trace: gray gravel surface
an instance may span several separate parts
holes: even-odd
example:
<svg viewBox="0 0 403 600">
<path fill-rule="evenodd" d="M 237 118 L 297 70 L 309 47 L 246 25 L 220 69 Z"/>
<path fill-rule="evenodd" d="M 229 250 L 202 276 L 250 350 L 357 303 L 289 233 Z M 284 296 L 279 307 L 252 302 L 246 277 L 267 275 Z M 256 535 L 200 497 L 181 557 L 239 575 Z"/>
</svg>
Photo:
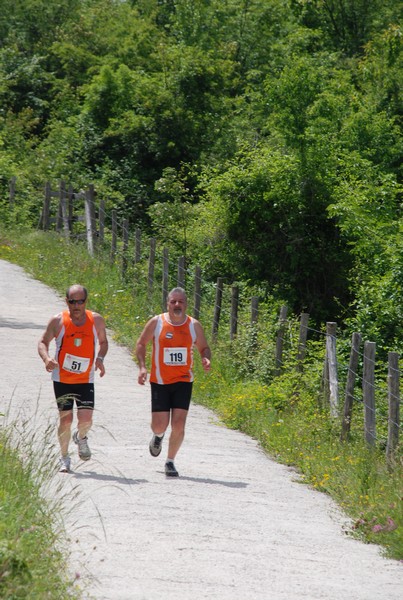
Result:
<svg viewBox="0 0 403 600">
<path fill-rule="evenodd" d="M 137 367 L 128 351 L 114 343 L 110 332 L 110 350 L 105 362 L 107 373 L 103 379 L 97 377 L 95 424 L 89 438 L 93 458 L 87 463 L 80 461 L 72 444 L 73 474 L 55 473 L 47 493 L 60 496 L 61 513 L 69 538 L 69 569 L 73 577 L 77 573 L 86 598 L 105 600 L 200 600 L 205 598 L 221 600 L 335 600 L 341 598 L 355 600 L 401 600 L 403 596 L 402 563 L 383 558 L 378 547 L 352 539 L 346 532 L 348 521 L 329 498 L 299 483 L 296 472 L 269 459 L 253 440 L 239 432 L 225 429 L 210 411 L 193 404 L 189 414 L 186 438 L 176 461 L 180 479 L 166 480 L 163 470 L 166 444 L 160 457 L 152 458 L 147 450 L 150 437 L 149 386 L 137 385 Z M 29 422 L 34 430 L 53 429 L 57 421 L 52 385 L 37 352 L 37 342 L 49 318 L 64 308 L 63 300 L 49 288 L 28 276 L 20 267 L 0 260 L 0 328 L 1 380 L 0 412 L 6 412 L 8 421 Z M 46 452 L 55 453 L 57 447 L 55 430 Z"/>
</svg>

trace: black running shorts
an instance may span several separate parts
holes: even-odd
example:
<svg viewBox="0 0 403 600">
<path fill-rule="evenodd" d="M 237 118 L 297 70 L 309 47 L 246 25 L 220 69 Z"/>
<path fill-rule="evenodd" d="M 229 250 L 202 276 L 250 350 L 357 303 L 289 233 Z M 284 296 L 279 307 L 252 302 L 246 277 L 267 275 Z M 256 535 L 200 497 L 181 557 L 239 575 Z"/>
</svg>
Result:
<svg viewBox="0 0 403 600">
<path fill-rule="evenodd" d="M 176 408 L 187 410 L 189 410 L 192 392 L 192 382 L 178 382 L 170 384 L 159 384 L 151 382 L 151 396 L 152 412 L 166 412 Z"/>
<path fill-rule="evenodd" d="M 95 398 L 94 385 L 93 383 L 74 384 L 69 384 L 57 382 L 53 382 L 55 395 L 59 411 L 69 411 L 73 409 L 75 402 L 78 409 L 82 408 L 89 409 L 94 409 Z"/>
</svg>

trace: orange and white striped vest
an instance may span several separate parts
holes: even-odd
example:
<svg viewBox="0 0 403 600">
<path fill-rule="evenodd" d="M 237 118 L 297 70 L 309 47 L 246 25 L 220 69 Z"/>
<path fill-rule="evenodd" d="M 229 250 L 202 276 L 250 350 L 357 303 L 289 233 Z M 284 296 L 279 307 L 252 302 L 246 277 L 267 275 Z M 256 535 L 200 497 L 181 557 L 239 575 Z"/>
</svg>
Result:
<svg viewBox="0 0 403 600">
<path fill-rule="evenodd" d="M 68 310 L 62 313 L 62 325 L 56 339 L 56 353 L 55 358 L 58 362 L 58 367 L 53 370 L 52 375 L 53 381 L 70 384 L 83 383 L 94 383 L 94 362 L 96 345 L 98 338 L 94 322 L 94 317 L 91 311 L 85 310 L 86 320 L 82 326 L 76 326 L 72 321 Z"/>
<path fill-rule="evenodd" d="M 167 318 L 167 312 L 158 316 L 153 339 L 152 364 L 151 368 L 150 381 L 154 383 L 163 384 L 175 383 L 180 381 L 193 382 L 193 347 L 196 341 L 196 335 L 194 323 L 194 319 L 188 315 L 184 324 L 179 325 L 175 325 L 169 322 Z"/>
</svg>

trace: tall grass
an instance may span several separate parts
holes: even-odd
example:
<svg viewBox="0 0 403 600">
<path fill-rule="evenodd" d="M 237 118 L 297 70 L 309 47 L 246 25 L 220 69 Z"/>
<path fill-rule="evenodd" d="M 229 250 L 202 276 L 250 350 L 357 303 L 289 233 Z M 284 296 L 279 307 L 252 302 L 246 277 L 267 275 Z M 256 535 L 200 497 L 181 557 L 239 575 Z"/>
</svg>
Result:
<svg viewBox="0 0 403 600">
<path fill-rule="evenodd" d="M 293 365 L 285 365 L 284 374 L 273 378 L 274 335 L 279 307 L 269 302 L 262 307 L 263 319 L 257 330 L 245 324 L 249 318 L 247 311 L 239 316 L 243 334 L 230 344 L 227 332 L 220 332 L 213 346 L 213 370 L 207 377 L 201 373 L 200 362 L 196 361 L 197 376 L 194 386 L 194 399 L 215 411 L 227 426 L 241 430 L 257 439 L 265 450 L 277 460 L 296 467 L 300 471 L 302 481 L 320 491 L 331 495 L 351 518 L 350 534 L 381 545 L 388 556 L 403 560 L 402 469 L 401 453 L 398 452 L 393 470 L 387 468 L 382 443 L 371 449 L 364 444 L 362 430 L 362 410 L 355 409 L 350 442 L 340 443 L 340 421 L 330 419 L 327 408 L 319 403 L 324 344 L 312 344 L 303 372 L 297 372 Z M 161 292 L 157 287 L 151 295 L 147 290 L 147 264 L 141 264 L 129 269 L 126 280 L 122 281 L 118 268 L 111 264 L 107 253 L 91 260 L 81 244 L 69 243 L 55 234 L 27 232 L 23 235 L 3 231 L 0 235 L 0 257 L 19 264 L 35 277 L 62 293 L 71 283 L 78 282 L 89 288 L 89 307 L 102 313 L 118 341 L 132 350 L 145 321 L 161 309 Z M 214 288 L 207 285 L 204 291 L 201 320 L 209 338 L 214 306 Z"/>
<path fill-rule="evenodd" d="M 78 599 L 82 596 L 75 577 L 68 573 L 67 562 L 67 554 L 64 547 L 66 537 L 63 526 L 63 509 L 60 500 L 60 491 L 55 485 L 53 476 L 56 462 L 56 453 L 52 452 L 50 440 L 54 433 L 53 427 L 41 432 L 34 432 L 30 422 L 17 422 L 6 423 L 6 417 L 2 414 L 0 436 L 0 597 L 8 600 L 27 599 L 35 600 L 49 598 L 53 600 Z M 48 488 L 53 481 L 53 490 Z"/>
</svg>

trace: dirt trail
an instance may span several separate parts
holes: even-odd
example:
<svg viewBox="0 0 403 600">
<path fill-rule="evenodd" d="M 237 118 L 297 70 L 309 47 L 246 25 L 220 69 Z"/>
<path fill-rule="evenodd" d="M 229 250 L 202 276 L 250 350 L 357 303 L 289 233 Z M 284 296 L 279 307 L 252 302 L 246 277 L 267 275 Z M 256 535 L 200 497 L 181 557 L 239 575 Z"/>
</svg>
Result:
<svg viewBox="0 0 403 600">
<path fill-rule="evenodd" d="M 70 475 L 55 473 L 54 486 L 63 489 L 66 527 L 70 535 L 70 567 L 72 574 L 77 572 L 87 591 L 85 597 L 100 600 L 245 600 L 340 600 L 401 600 L 403 596 L 403 569 L 401 563 L 383 558 L 378 548 L 352 539 L 345 532 L 346 520 L 329 498 L 300 484 L 292 470 L 269 459 L 249 437 L 219 425 L 211 412 L 193 404 L 189 416 L 186 439 L 176 461 L 181 478 L 167 481 L 163 472 L 165 449 L 157 460 L 149 455 L 149 387 L 136 385 L 137 368 L 127 351 L 112 342 L 105 362 L 107 373 L 103 379 L 97 378 L 95 424 L 89 439 L 94 458 L 86 463 L 79 461 L 72 444 L 74 472 Z M 9 419 L 30 419 L 36 428 L 56 423 L 56 413 L 51 382 L 36 351 L 37 341 L 50 316 L 63 309 L 63 301 L 49 288 L 31 278 L 19 267 L 0 260 L 0 330 L 1 380 L 0 412 L 9 411 Z"/>
</svg>

